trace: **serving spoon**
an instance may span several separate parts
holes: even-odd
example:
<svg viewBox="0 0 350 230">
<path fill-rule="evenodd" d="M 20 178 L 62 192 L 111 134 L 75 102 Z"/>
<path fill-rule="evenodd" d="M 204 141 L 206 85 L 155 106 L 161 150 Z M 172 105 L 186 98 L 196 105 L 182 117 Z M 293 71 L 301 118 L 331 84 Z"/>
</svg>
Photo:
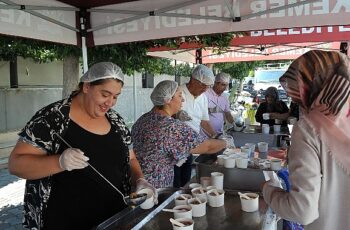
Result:
<svg viewBox="0 0 350 230">
<path fill-rule="evenodd" d="M 104 176 L 94 167 L 88 162 L 87 163 L 89 167 L 90 167 L 103 179 L 112 187 L 121 195 L 125 204 L 129 206 L 136 206 L 141 204 L 146 200 L 147 196 L 147 194 L 145 193 L 139 193 L 141 194 L 134 193 L 128 196 L 124 196 L 124 194 L 116 187 Z M 73 148 L 69 143 L 62 138 L 59 134 L 55 133 L 56 136 L 65 144 L 70 148 Z"/>
<path fill-rule="evenodd" d="M 170 220 L 170 222 L 179 227 L 184 227 L 186 226 L 182 223 L 172 218 L 168 219 Z"/>
<path fill-rule="evenodd" d="M 252 198 L 243 193 L 239 192 L 238 193 L 239 196 L 244 198 L 248 200 L 251 200 Z"/>
<path fill-rule="evenodd" d="M 189 210 L 179 209 L 168 209 L 164 208 L 164 209 L 161 210 L 163 211 L 176 213 L 183 212 L 185 212 Z"/>
</svg>

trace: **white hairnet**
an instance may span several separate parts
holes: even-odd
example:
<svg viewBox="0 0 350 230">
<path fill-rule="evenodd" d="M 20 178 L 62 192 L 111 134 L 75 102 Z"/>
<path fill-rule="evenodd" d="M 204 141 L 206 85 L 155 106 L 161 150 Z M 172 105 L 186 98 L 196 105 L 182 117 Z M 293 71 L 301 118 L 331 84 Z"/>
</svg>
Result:
<svg viewBox="0 0 350 230">
<path fill-rule="evenodd" d="M 171 100 L 175 93 L 178 87 L 178 83 L 174 81 L 168 80 L 164 80 L 157 84 L 157 86 L 156 86 L 151 94 L 150 99 L 151 97 L 152 102 L 155 106 L 159 106 L 163 105 Z"/>
<path fill-rule="evenodd" d="M 213 85 L 214 83 L 214 75 L 212 70 L 206 66 L 204 65 L 199 65 L 193 70 L 192 74 L 192 78 L 193 78 L 207 85 Z"/>
<path fill-rule="evenodd" d="M 220 72 L 222 73 L 217 74 L 215 78 L 215 82 L 219 82 L 226 83 L 228 84 L 230 80 L 230 75 L 226 73 Z"/>
<path fill-rule="evenodd" d="M 91 68 L 90 66 L 89 70 L 80 78 L 80 82 L 92 82 L 98 80 L 104 79 L 108 79 L 112 78 L 113 79 L 117 79 L 123 82 L 124 84 L 124 76 L 120 67 L 115 64 L 111 62 L 102 62 L 94 64 Z"/>
</svg>

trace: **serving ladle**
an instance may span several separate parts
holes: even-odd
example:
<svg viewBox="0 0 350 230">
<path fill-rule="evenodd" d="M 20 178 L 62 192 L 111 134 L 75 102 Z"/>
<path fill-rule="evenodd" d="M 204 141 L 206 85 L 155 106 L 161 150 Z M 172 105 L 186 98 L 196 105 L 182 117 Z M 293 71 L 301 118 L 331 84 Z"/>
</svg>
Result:
<svg viewBox="0 0 350 230">
<path fill-rule="evenodd" d="M 170 222 L 179 227 L 184 227 L 186 226 L 182 223 L 172 218 L 168 219 L 170 220 Z"/>
<path fill-rule="evenodd" d="M 239 196 L 244 198 L 248 200 L 251 200 L 252 198 L 245 194 L 240 192 L 238 192 L 238 194 Z"/>
<path fill-rule="evenodd" d="M 147 196 L 147 194 L 146 193 L 142 193 L 138 194 L 137 193 L 133 193 L 128 196 L 124 196 L 124 194 L 116 187 L 104 176 L 94 167 L 88 162 L 87 161 L 88 166 L 92 168 L 96 173 L 118 192 L 122 197 L 125 204 L 132 207 L 137 206 L 141 204 L 146 200 Z M 70 148 L 73 148 L 70 144 L 65 141 L 59 134 L 55 133 L 58 138 L 63 142 Z"/>
<path fill-rule="evenodd" d="M 180 209 L 168 209 L 164 208 L 163 210 L 162 208 L 162 211 L 169 212 L 178 213 L 182 212 L 186 212 L 188 210 Z"/>
</svg>

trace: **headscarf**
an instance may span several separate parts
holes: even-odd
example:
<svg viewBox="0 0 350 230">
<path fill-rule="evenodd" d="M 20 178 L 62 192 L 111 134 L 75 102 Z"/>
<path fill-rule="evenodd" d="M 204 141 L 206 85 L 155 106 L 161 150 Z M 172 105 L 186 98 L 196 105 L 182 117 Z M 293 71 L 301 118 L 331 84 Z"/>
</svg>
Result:
<svg viewBox="0 0 350 230">
<path fill-rule="evenodd" d="M 273 97 L 275 102 L 277 102 L 279 99 L 278 91 L 276 87 L 271 87 L 273 86 L 269 87 L 268 87 L 265 92 L 265 97 L 268 96 Z"/>
<path fill-rule="evenodd" d="M 305 120 L 313 125 L 321 140 L 325 142 L 329 149 L 329 153 L 346 172 L 350 175 L 350 153 L 349 149 L 350 139 L 350 61 L 347 56 L 339 52 L 331 51 L 331 52 L 316 50 L 308 52 L 301 56 L 292 63 L 286 73 L 280 78 L 280 82 L 294 102 L 298 103 L 303 110 Z"/>
<path fill-rule="evenodd" d="M 266 100 L 267 105 L 266 106 L 266 112 L 271 112 L 271 113 L 275 112 L 282 113 L 284 108 L 282 104 L 283 102 L 279 100 L 279 96 L 277 88 L 271 86 L 266 89 L 264 95 L 265 93 L 265 97 L 268 96 L 272 97 L 273 99 L 272 103 L 269 103 L 268 104 Z"/>
</svg>

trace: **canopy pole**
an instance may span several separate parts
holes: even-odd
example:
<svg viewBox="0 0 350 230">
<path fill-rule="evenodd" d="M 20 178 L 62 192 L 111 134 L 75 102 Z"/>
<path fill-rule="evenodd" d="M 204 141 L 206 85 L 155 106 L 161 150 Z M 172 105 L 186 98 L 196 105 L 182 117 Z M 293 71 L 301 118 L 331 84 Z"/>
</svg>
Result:
<svg viewBox="0 0 350 230">
<path fill-rule="evenodd" d="M 200 48 L 198 49 L 196 49 L 196 54 L 195 52 L 196 58 L 196 64 L 202 64 L 202 49 Z"/>
<path fill-rule="evenodd" d="M 87 52 L 86 41 L 86 37 L 84 36 L 81 37 L 82 45 L 82 50 L 83 66 L 83 71 L 85 74 L 88 70 L 88 61 Z"/>
<path fill-rule="evenodd" d="M 137 122 L 136 121 L 137 115 L 137 110 L 136 112 L 137 106 L 137 98 L 136 85 L 136 81 L 135 72 L 134 70 L 133 77 L 133 101 L 134 106 L 133 123 Z"/>
<path fill-rule="evenodd" d="M 80 11 L 80 26 L 81 44 L 82 51 L 83 65 L 83 73 L 86 73 L 88 70 L 88 58 L 87 54 L 86 37 L 87 33 L 85 25 L 86 21 L 86 11 L 82 9 Z"/>
</svg>

